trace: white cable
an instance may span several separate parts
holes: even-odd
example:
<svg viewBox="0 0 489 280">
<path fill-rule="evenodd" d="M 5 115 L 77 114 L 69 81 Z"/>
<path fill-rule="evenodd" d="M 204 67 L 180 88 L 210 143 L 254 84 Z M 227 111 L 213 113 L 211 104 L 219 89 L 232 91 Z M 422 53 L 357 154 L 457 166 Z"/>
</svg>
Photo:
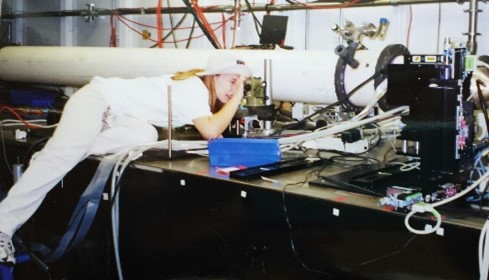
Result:
<svg viewBox="0 0 489 280">
<path fill-rule="evenodd" d="M 488 276 L 489 266 L 489 258 L 487 255 L 489 252 L 489 242 L 488 238 L 489 232 L 489 220 L 486 219 L 486 221 L 481 231 L 481 234 L 479 240 L 479 267 L 480 279 L 483 280 L 487 280 Z"/>
<path fill-rule="evenodd" d="M 431 204 L 432 207 L 437 207 L 445 204 L 462 197 L 464 196 L 481 184 L 483 181 L 489 178 L 489 172 L 485 172 L 480 178 L 474 182 L 468 187 L 463 191 L 453 196 L 448 198 L 441 201 L 436 202 Z"/>
<path fill-rule="evenodd" d="M 57 126 L 57 124 L 49 125 L 41 125 L 36 123 L 42 122 L 43 123 L 47 121 L 45 120 L 25 120 L 26 123 L 32 124 L 36 126 L 38 128 L 46 129 L 47 128 L 53 128 Z M 5 119 L 7 120 L 2 120 L 1 123 L 5 126 L 11 126 L 26 125 L 22 121 L 13 119 Z"/>
<path fill-rule="evenodd" d="M 427 234 L 435 232 L 439 228 L 441 224 L 441 215 L 434 208 L 445 204 L 464 196 L 478 186 L 484 181 L 489 178 L 489 172 L 487 172 L 463 191 L 453 196 L 443 200 L 430 204 L 422 202 L 414 204 L 410 212 L 406 215 L 405 222 L 406 227 L 412 232 L 418 234 Z M 416 213 L 423 213 L 426 212 L 431 212 L 437 219 L 437 224 L 430 230 L 417 230 L 411 227 L 409 223 L 409 219 Z"/>
<path fill-rule="evenodd" d="M 110 200 L 109 200 L 112 204 L 111 210 L 112 230 L 113 241 L 115 261 L 117 271 L 119 276 L 119 280 L 123 280 L 122 268 L 121 265 L 119 249 L 119 237 L 118 233 L 119 227 L 119 211 L 118 206 L 119 208 L 118 201 L 119 197 L 118 192 L 116 194 L 116 186 L 117 186 L 116 182 L 119 175 L 119 166 L 121 162 L 126 155 L 126 152 L 122 152 L 119 157 L 114 167 L 111 180 L 111 191 Z"/>
<path fill-rule="evenodd" d="M 408 230 L 416 234 L 429 234 L 433 233 L 437 231 L 441 224 L 441 216 L 436 209 L 429 204 L 425 203 L 417 203 L 413 205 L 412 204 L 412 209 L 406 216 L 404 221 L 406 226 Z M 436 219 L 436 225 L 430 229 L 420 230 L 415 229 L 410 226 L 409 221 L 410 217 L 416 213 L 423 213 L 426 212 L 431 212 Z"/>
<path fill-rule="evenodd" d="M 385 94 L 387 91 L 387 80 L 385 80 L 376 88 L 374 97 L 372 99 L 369 104 L 363 108 L 363 110 L 350 120 L 354 121 L 362 119 L 369 114 L 372 109 Z"/>
<path fill-rule="evenodd" d="M 357 127 L 361 126 L 368 123 L 387 118 L 391 117 L 396 114 L 405 112 L 409 110 L 409 106 L 402 106 L 391 110 L 362 120 L 351 122 L 345 122 L 324 130 L 307 133 L 278 139 L 281 145 L 293 144 L 298 145 L 305 141 L 332 135 Z"/>
<path fill-rule="evenodd" d="M 477 60 L 476 62 L 476 66 L 483 66 L 487 68 L 489 68 L 489 64 L 486 63 L 480 60 Z"/>
<path fill-rule="evenodd" d="M 374 96 L 368 104 L 364 107 L 362 111 L 357 114 L 352 118 L 347 121 L 346 122 L 352 122 L 357 121 L 362 119 L 369 114 L 372 109 L 385 94 L 387 89 L 383 90 L 384 88 L 379 86 L 375 92 Z M 333 126 L 341 124 L 345 122 L 337 122 L 338 123 L 332 123 L 326 126 L 321 127 L 315 130 L 315 131 L 319 131 L 327 129 L 332 127 Z M 384 82 L 380 85 L 386 85 L 386 82 Z"/>
<path fill-rule="evenodd" d="M 124 172 L 124 171 L 130 163 L 141 156 L 146 151 L 153 148 L 164 148 L 168 147 L 167 140 L 163 140 L 145 145 L 138 146 L 121 152 L 117 156 L 119 157 L 113 169 L 111 180 L 111 202 L 113 202 L 111 210 L 112 228 L 113 243 L 114 249 L 116 267 L 119 278 L 119 280 L 123 280 L 122 263 L 121 265 L 119 246 L 119 197 L 120 191 L 117 190 L 117 186 L 120 184 L 121 176 Z M 207 145 L 207 141 L 174 141 L 176 148 L 185 149 L 202 149 Z"/>
</svg>

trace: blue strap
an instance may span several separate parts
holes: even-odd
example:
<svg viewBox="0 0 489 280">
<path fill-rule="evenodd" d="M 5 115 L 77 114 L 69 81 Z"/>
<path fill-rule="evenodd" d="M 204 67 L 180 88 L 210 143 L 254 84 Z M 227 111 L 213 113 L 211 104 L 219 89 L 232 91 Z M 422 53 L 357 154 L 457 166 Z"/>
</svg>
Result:
<svg viewBox="0 0 489 280">
<path fill-rule="evenodd" d="M 69 222 L 67 230 L 61 239 L 57 247 L 53 250 L 45 255 L 44 259 L 48 262 L 53 262 L 61 258 L 65 252 L 70 251 L 82 242 L 89 230 L 94 219 L 107 181 L 118 158 L 117 156 L 107 156 L 102 159 L 91 181 L 82 195 Z"/>
</svg>

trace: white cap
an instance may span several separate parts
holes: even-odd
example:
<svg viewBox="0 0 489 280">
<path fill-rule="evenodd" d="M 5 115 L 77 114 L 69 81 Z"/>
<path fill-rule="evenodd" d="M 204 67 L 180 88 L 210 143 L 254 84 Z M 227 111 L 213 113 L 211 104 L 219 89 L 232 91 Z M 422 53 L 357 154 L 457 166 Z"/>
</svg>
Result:
<svg viewBox="0 0 489 280">
<path fill-rule="evenodd" d="M 246 66 L 244 61 L 240 59 L 223 54 L 217 55 L 219 54 L 213 54 L 209 59 L 207 65 L 206 70 L 197 74 L 199 76 L 209 75 L 226 74 L 236 74 L 244 76 L 252 76 L 252 71 Z"/>
</svg>

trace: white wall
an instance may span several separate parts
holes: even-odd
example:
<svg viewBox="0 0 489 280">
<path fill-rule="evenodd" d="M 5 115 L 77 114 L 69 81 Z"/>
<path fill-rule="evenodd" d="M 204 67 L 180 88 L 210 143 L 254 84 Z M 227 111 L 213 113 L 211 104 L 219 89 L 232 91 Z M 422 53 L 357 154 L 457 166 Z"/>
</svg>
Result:
<svg viewBox="0 0 489 280">
<path fill-rule="evenodd" d="M 442 4 L 427 4 L 319 10 L 308 10 L 277 12 L 271 13 L 290 16 L 286 40 L 286 44 L 298 49 L 323 50 L 333 50 L 339 43 L 338 35 L 331 31 L 331 26 L 336 23 L 341 23 L 346 19 L 357 25 L 370 22 L 377 24 L 381 17 L 388 18 L 390 24 L 386 39 L 382 41 L 365 39 L 364 44 L 370 49 L 383 49 L 387 44 L 398 43 L 407 45 L 412 53 L 441 53 L 443 40 L 446 36 L 462 43 L 467 41 L 467 36 L 469 17 L 467 10 L 469 4 L 446 3 Z M 88 46 L 108 46 L 110 34 L 110 16 L 98 16 L 94 22 L 87 22 L 84 17 L 61 18 L 40 18 L 16 20 L 16 41 L 24 45 L 65 45 Z M 23 1 L 12 1 L 16 8 L 28 12 L 87 9 L 87 1 L 49 1 L 25 0 Z M 150 47 L 156 43 L 142 39 L 142 37 L 119 20 L 115 20 L 118 47 Z M 235 45 L 257 44 L 259 40 L 251 14 L 247 13 L 241 16 L 240 26 L 236 33 Z M 489 26 L 488 5 L 480 0 L 478 8 L 484 11 L 478 16 L 478 31 L 483 34 L 477 37 L 478 47 L 477 54 L 489 54 L 489 34 L 483 27 Z M 100 0 L 95 3 L 97 9 L 156 7 L 157 0 Z M 189 13 L 179 30 L 174 34 L 178 43 L 166 42 L 164 48 L 185 48 L 193 19 Z M 194 36 L 202 36 L 191 41 L 190 48 L 211 48 L 213 47 L 197 27 Z M 134 21 L 156 27 L 156 16 L 152 15 L 124 16 Z M 215 5 L 234 5 L 234 0 L 199 0 L 200 6 Z M 171 28 L 170 15 L 174 24 L 182 18 L 183 14 L 164 14 L 164 28 Z M 140 31 L 144 29 L 149 30 L 152 39 L 156 39 L 157 32 L 153 28 L 140 26 L 130 22 L 125 22 L 131 27 Z M 182 0 L 163 0 L 163 10 L 169 7 L 184 7 Z M 226 47 L 231 47 L 233 35 L 232 22 L 228 22 L 226 30 Z M 215 23 L 222 20 L 220 13 L 208 13 L 208 22 Z M 217 30 L 216 34 L 222 43 L 222 30 Z M 250 0 L 251 3 L 266 3 L 266 0 Z M 264 12 L 257 12 L 256 16 L 261 20 Z M 285 0 L 277 0 L 276 4 L 285 5 Z M 407 36 L 411 16 L 412 20 L 408 41 Z"/>
</svg>

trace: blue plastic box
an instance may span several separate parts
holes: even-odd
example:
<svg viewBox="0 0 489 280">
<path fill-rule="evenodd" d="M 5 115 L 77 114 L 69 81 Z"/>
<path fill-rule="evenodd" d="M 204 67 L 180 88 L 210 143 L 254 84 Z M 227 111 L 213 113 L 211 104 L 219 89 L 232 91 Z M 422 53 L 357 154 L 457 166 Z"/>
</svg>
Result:
<svg viewBox="0 0 489 280">
<path fill-rule="evenodd" d="M 281 158 L 280 146 L 277 139 L 263 139 L 241 138 L 218 138 L 220 139 L 211 140 L 208 145 L 210 165 L 222 167 L 241 166 L 250 167 L 278 162 Z"/>
</svg>

